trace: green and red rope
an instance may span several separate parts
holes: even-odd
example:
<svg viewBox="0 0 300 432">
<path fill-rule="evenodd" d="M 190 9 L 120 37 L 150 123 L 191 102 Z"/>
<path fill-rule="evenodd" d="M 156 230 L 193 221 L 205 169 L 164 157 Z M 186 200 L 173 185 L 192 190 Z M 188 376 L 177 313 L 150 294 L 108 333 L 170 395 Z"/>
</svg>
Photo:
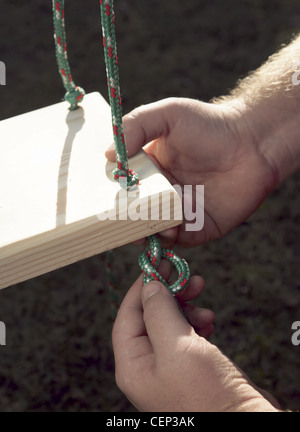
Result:
<svg viewBox="0 0 300 432">
<path fill-rule="evenodd" d="M 106 68 L 108 92 L 111 109 L 114 140 L 116 151 L 116 157 L 117 167 L 114 171 L 114 178 L 119 181 L 122 187 L 129 188 L 139 183 L 138 175 L 129 168 L 122 118 L 122 104 L 120 91 L 119 74 L 117 50 L 115 30 L 113 1 L 100 0 L 101 19 L 103 40 L 104 54 Z"/>
<path fill-rule="evenodd" d="M 114 4 L 113 0 L 100 0 L 101 19 L 103 40 L 104 55 L 107 77 L 108 92 L 111 110 L 112 124 L 113 133 L 116 152 L 116 168 L 114 171 L 114 177 L 119 183 L 122 188 L 128 189 L 139 184 L 139 179 L 137 174 L 129 168 L 125 134 L 124 135 L 122 116 L 122 106 L 120 88 L 117 49 L 115 30 L 115 25 Z M 143 285 L 153 280 L 159 281 L 165 285 L 174 296 L 183 290 L 188 286 L 190 274 L 187 262 L 176 254 L 171 250 L 162 248 L 159 239 L 156 235 L 148 236 L 148 244 L 139 257 L 139 264 L 143 272 Z M 53 11 L 54 35 L 57 61 L 60 74 L 66 91 L 65 98 L 70 104 L 70 109 L 74 110 L 78 108 L 78 104 L 84 97 L 84 90 L 74 84 L 72 77 L 68 61 L 65 29 L 64 10 L 64 0 L 53 0 Z M 162 258 L 171 262 L 176 268 L 178 275 L 178 279 L 173 284 L 169 285 L 159 273 L 157 270 Z M 111 269 L 111 250 L 107 254 L 107 270 L 109 274 L 109 286 L 113 303 L 117 302 L 116 288 L 113 279 Z"/>
<path fill-rule="evenodd" d="M 160 241 L 156 235 L 148 236 L 148 244 L 139 256 L 139 265 L 143 272 L 143 285 L 151 281 L 159 281 L 165 285 L 174 296 L 186 288 L 189 282 L 190 273 L 188 264 L 183 258 L 176 254 L 175 254 L 173 250 L 166 249 L 161 247 Z M 174 265 L 178 274 L 178 279 L 171 285 L 161 276 L 157 270 L 162 258 L 166 259 Z"/>
<path fill-rule="evenodd" d="M 78 103 L 82 101 L 85 94 L 83 89 L 75 85 L 72 77 L 67 54 L 67 48 L 65 27 L 64 10 L 64 0 L 52 0 L 53 21 L 54 29 L 54 36 L 56 52 L 56 56 L 58 65 L 59 72 L 61 76 L 64 86 L 66 90 L 65 99 L 70 105 L 70 110 L 76 110 L 78 106 Z"/>
</svg>

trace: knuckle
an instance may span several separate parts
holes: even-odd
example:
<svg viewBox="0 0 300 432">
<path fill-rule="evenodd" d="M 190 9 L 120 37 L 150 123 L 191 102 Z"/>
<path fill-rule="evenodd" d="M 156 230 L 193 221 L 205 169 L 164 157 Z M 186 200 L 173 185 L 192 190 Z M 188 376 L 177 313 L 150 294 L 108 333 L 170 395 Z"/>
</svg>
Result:
<svg viewBox="0 0 300 432">
<path fill-rule="evenodd" d="M 141 105 L 141 106 L 134 108 L 130 113 L 126 114 L 123 118 L 124 121 L 128 121 L 137 120 L 140 116 L 140 115 L 144 113 L 146 109 L 145 105 Z"/>
</svg>

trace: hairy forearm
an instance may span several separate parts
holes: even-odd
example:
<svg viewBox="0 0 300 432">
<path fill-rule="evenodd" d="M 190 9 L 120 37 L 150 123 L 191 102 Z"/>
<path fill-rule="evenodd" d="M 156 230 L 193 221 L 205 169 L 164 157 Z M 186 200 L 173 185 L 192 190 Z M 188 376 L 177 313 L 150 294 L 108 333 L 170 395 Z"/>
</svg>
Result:
<svg viewBox="0 0 300 432">
<path fill-rule="evenodd" d="M 283 180 L 297 170 L 300 166 L 300 73 L 296 71 L 300 68 L 300 35 L 291 42 L 291 43 L 269 58 L 261 67 L 239 82 L 236 88 L 227 96 L 217 101 L 235 106 L 240 112 L 242 121 L 240 125 L 247 125 L 251 138 L 258 146 L 273 168 L 279 182 Z"/>
</svg>

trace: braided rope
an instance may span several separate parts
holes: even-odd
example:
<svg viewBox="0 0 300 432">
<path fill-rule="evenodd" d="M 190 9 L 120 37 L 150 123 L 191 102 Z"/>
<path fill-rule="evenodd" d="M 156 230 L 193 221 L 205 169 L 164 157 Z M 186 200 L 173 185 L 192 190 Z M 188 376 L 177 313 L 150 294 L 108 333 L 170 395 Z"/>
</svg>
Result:
<svg viewBox="0 0 300 432">
<path fill-rule="evenodd" d="M 129 169 L 126 144 L 125 139 L 122 120 L 122 106 L 119 81 L 118 58 L 115 31 L 113 1 L 111 0 L 100 0 L 101 19 L 103 39 L 104 55 L 106 67 L 108 91 L 111 109 L 114 140 L 116 151 L 117 167 L 113 172 L 115 180 L 120 181 L 120 185 L 124 188 L 124 178 L 125 180 L 125 189 L 135 185 L 139 183 L 138 175 Z"/>
<path fill-rule="evenodd" d="M 54 36 L 56 52 L 56 56 L 59 70 L 64 86 L 66 90 L 65 99 L 70 105 L 70 110 L 76 110 L 78 107 L 78 103 L 81 102 L 86 92 L 81 88 L 75 85 L 74 81 L 73 81 L 67 55 L 67 47 L 65 30 L 64 9 L 64 0 L 52 0 L 53 21 L 54 29 Z"/>
<path fill-rule="evenodd" d="M 122 114 L 117 51 L 114 20 L 115 20 L 114 13 L 113 0 L 100 0 L 101 18 L 103 38 L 104 54 L 106 66 L 107 80 L 108 89 L 112 114 L 112 119 L 117 160 L 117 169 L 113 172 L 116 180 L 126 176 L 129 181 L 128 185 L 137 184 L 138 180 L 137 176 L 128 168 L 127 152 L 122 120 Z M 139 264 L 143 272 L 143 285 L 153 280 L 158 280 L 164 284 L 170 291 L 174 295 L 185 289 L 188 286 L 190 274 L 187 262 L 172 251 L 167 249 L 161 248 L 160 242 L 157 236 L 153 235 L 148 237 L 149 245 L 143 250 L 139 256 Z M 178 279 L 171 286 L 166 282 L 157 271 L 157 269 L 162 258 L 166 259 L 174 264 L 178 273 Z"/>
<path fill-rule="evenodd" d="M 186 261 L 171 250 L 167 249 L 161 248 L 160 242 L 157 236 L 153 235 L 148 237 L 149 243 L 139 256 L 139 264 L 143 272 L 143 285 L 154 280 L 162 282 L 169 290 L 174 295 L 185 289 L 188 286 L 190 274 L 189 267 Z M 164 280 L 158 272 L 157 268 L 162 258 L 164 258 L 173 263 L 178 273 L 178 279 L 171 286 Z"/>
</svg>

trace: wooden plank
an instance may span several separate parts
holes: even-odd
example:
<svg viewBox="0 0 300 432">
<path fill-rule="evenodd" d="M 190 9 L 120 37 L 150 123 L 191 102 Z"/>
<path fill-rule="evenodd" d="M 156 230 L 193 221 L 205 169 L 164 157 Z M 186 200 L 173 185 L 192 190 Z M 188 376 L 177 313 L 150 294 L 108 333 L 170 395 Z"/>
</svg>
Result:
<svg viewBox="0 0 300 432">
<path fill-rule="evenodd" d="M 130 167 L 140 175 L 140 186 L 127 194 L 113 179 L 112 174 L 115 164 L 107 162 L 104 151 L 113 140 L 109 106 L 99 93 L 88 94 L 78 110 L 70 112 L 67 103 L 63 102 L 0 122 L 0 255 L 0 289 L 125 244 L 181 223 L 181 200 L 174 189 L 143 151 L 130 159 Z"/>
</svg>

